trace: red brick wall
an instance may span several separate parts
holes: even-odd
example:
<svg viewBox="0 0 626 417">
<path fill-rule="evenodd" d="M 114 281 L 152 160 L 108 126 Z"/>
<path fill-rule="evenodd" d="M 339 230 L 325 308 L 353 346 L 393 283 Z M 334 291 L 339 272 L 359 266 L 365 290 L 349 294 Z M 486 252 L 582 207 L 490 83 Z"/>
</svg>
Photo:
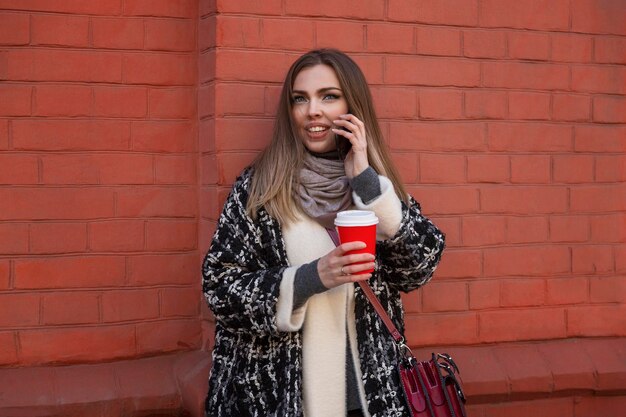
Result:
<svg viewBox="0 0 626 417">
<path fill-rule="evenodd" d="M 290 63 L 305 50 L 329 46 L 347 51 L 361 66 L 370 82 L 385 136 L 410 191 L 447 235 L 448 249 L 434 280 L 425 289 L 405 296 L 407 333 L 411 346 L 451 346 L 464 361 L 470 397 L 484 403 L 553 395 L 561 398 L 471 408 L 474 417 L 534 414 L 592 416 L 594 408 L 609 416 L 624 406 L 624 340 L 626 325 L 626 0 L 504 0 L 367 0 L 363 1 L 235 0 L 108 0 L 89 2 L 0 0 L 0 368 L 0 386 L 10 369 L 33 365 L 78 364 L 210 348 L 213 330 L 211 315 L 199 296 L 199 270 L 223 202 L 237 173 L 268 143 L 280 85 Z M 577 374 L 560 363 L 548 369 L 544 362 L 562 352 L 586 363 Z M 623 395 L 606 401 L 593 397 L 573 400 L 566 395 L 574 389 Z M 198 414 L 203 390 L 195 382 L 191 400 Z M 179 405 L 172 390 L 165 398 L 171 407 Z M 193 374 L 204 381 L 206 369 Z M 604 362 L 589 360 L 600 352 Z M 533 365 L 515 369 L 517 361 Z"/>
<path fill-rule="evenodd" d="M 102 361 L 199 348 L 201 343 L 198 252 L 197 134 L 196 95 L 197 67 L 196 35 L 197 1 L 114 0 L 91 2 L 42 1 L 4 1 L 0 1 L 0 246 L 0 365 L 15 366 Z"/>
</svg>

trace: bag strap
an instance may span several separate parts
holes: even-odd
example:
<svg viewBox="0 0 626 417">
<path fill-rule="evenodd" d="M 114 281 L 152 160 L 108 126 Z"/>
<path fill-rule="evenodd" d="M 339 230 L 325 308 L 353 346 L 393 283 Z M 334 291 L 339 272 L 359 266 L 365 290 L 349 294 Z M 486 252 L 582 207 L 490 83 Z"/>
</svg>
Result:
<svg viewBox="0 0 626 417">
<path fill-rule="evenodd" d="M 404 338 L 393 323 L 370 286 L 366 281 L 359 281 L 358 283 L 372 306 L 397 344 L 404 344 Z M 336 246 L 340 246 L 340 242 L 338 234 L 336 230 L 326 228 L 327 232 Z"/>
</svg>

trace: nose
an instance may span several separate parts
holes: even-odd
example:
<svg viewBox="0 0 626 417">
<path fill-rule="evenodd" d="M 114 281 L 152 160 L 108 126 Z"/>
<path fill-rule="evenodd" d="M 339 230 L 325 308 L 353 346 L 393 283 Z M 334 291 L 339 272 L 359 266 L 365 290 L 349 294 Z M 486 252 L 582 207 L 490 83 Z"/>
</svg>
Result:
<svg viewBox="0 0 626 417">
<path fill-rule="evenodd" d="M 321 116 L 321 107 L 319 102 L 318 101 L 313 99 L 309 101 L 308 112 L 308 116 L 312 118 Z"/>
</svg>

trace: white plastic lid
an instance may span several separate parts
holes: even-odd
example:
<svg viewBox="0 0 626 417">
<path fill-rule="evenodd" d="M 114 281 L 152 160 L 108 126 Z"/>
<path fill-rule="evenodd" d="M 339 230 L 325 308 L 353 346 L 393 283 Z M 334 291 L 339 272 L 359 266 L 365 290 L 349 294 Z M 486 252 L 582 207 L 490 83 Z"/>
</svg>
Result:
<svg viewBox="0 0 626 417">
<path fill-rule="evenodd" d="M 334 223 L 337 226 L 364 226 L 375 225 L 379 223 L 379 221 L 377 217 L 373 211 L 361 210 L 348 210 L 337 213 Z"/>
</svg>

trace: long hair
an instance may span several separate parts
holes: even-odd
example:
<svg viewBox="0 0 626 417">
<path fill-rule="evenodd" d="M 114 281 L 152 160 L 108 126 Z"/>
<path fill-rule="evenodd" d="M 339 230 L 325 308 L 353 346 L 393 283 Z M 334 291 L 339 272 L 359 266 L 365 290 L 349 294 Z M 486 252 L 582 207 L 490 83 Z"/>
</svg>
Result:
<svg viewBox="0 0 626 417">
<path fill-rule="evenodd" d="M 382 135 L 367 82 L 358 65 L 347 55 L 335 49 L 320 49 L 308 52 L 293 63 L 287 74 L 283 84 L 271 142 L 259 155 L 253 163 L 254 172 L 246 210 L 248 215 L 255 219 L 258 210 L 262 207 L 282 224 L 296 220 L 300 208 L 298 200 L 292 197 L 293 189 L 298 186 L 298 176 L 306 149 L 299 137 L 292 119 L 293 87 L 295 79 L 302 70 L 320 64 L 329 66 L 335 71 L 348 106 L 349 112 L 365 123 L 367 138 L 367 151 L 369 164 L 378 173 L 390 179 L 399 198 L 407 202 L 408 196 L 393 164 Z"/>
</svg>

